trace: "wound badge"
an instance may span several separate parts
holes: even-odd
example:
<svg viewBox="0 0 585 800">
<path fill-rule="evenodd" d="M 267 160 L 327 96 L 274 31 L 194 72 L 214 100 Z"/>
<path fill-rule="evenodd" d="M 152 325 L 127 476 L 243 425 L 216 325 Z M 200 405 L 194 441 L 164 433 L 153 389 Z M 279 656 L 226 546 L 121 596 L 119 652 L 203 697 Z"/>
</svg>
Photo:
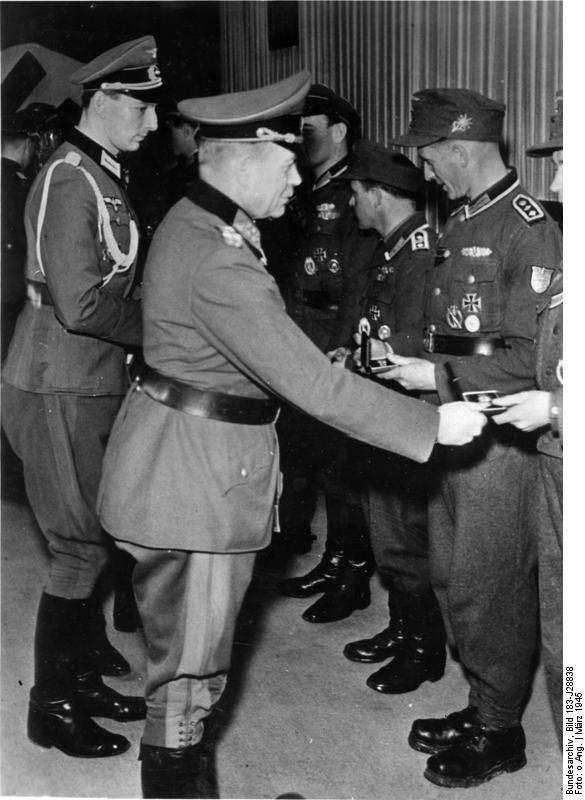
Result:
<svg viewBox="0 0 585 800">
<path fill-rule="evenodd" d="M 333 274 L 337 274 L 341 271 L 341 267 L 339 261 L 336 259 L 331 259 L 328 264 L 328 270 Z"/>
<path fill-rule="evenodd" d="M 382 325 L 378 328 L 377 335 L 378 333 L 378 338 L 382 341 L 389 339 L 391 335 L 391 328 L 387 325 Z"/>
<path fill-rule="evenodd" d="M 314 275 L 316 272 L 316 266 L 315 262 L 312 257 L 307 257 L 304 262 L 304 267 L 306 274 L 310 275 Z"/>
<path fill-rule="evenodd" d="M 477 332 L 480 328 L 480 320 L 478 316 L 474 314 L 471 314 L 465 317 L 464 323 L 466 330 L 473 333 Z"/>
<path fill-rule="evenodd" d="M 531 269 L 531 282 L 530 280 L 531 288 L 537 293 L 543 293 L 548 289 L 551 283 L 553 274 L 553 269 L 536 266 L 532 266 Z"/>
<path fill-rule="evenodd" d="M 449 326 L 453 329 L 461 329 L 462 327 L 463 315 L 460 309 L 456 305 L 452 305 L 448 307 L 446 315 L 446 320 Z"/>
</svg>

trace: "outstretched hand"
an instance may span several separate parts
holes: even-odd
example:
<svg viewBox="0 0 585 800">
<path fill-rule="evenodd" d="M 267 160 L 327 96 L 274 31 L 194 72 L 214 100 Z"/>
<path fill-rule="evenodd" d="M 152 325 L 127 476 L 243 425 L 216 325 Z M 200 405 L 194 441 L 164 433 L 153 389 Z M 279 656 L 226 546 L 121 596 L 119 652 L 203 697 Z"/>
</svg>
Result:
<svg viewBox="0 0 585 800">
<path fill-rule="evenodd" d="M 531 390 L 497 398 L 493 400 L 493 405 L 505 406 L 506 410 L 494 416 L 494 422 L 499 425 L 508 423 L 525 432 L 530 432 L 549 424 L 550 416 L 551 394 L 545 391 Z"/>
<path fill-rule="evenodd" d="M 477 403 L 478 409 L 471 408 L 469 403 L 458 401 L 441 405 L 438 409 L 440 416 L 438 439 L 439 444 L 446 445 L 464 445 L 480 434 L 487 421 L 487 417 L 481 411 L 481 404 Z"/>
</svg>

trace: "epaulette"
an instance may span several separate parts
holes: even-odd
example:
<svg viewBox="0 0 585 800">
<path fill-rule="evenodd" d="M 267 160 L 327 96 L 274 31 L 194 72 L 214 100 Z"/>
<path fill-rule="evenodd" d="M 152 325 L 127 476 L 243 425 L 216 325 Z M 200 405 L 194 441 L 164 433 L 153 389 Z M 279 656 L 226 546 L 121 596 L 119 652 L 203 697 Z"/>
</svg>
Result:
<svg viewBox="0 0 585 800">
<path fill-rule="evenodd" d="M 545 218 L 545 212 L 534 199 L 524 194 L 517 194 L 512 201 L 512 206 L 516 211 L 529 226 Z"/>
</svg>

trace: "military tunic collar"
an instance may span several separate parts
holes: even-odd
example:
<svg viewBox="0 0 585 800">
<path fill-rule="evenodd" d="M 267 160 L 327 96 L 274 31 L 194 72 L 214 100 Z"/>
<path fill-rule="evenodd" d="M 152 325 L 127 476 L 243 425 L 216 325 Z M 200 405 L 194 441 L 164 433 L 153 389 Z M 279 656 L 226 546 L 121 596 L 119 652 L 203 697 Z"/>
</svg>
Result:
<svg viewBox="0 0 585 800">
<path fill-rule="evenodd" d="M 185 196 L 192 202 L 223 220 L 231 228 L 239 232 L 255 255 L 265 264 L 266 258 L 261 246 L 259 231 L 254 222 L 244 210 L 239 207 L 236 203 L 216 188 L 201 179 L 197 179 Z"/>
<path fill-rule="evenodd" d="M 484 192 L 477 197 L 458 207 L 450 215 L 455 216 L 462 214 L 464 218 L 468 219 L 482 212 L 519 187 L 519 181 L 515 168 L 510 168 L 505 176 L 490 187 Z"/>
<path fill-rule="evenodd" d="M 346 155 L 341 159 L 326 170 L 313 184 L 313 191 L 321 188 L 326 185 L 334 179 L 338 177 L 347 170 L 349 159 L 349 155 Z"/>
<path fill-rule="evenodd" d="M 420 227 L 429 227 L 423 212 L 416 212 L 405 220 L 386 237 L 382 239 L 385 247 L 385 259 L 389 260 L 394 257 L 399 250 L 405 245 L 412 233 Z"/>
<path fill-rule="evenodd" d="M 77 128 L 74 128 L 67 134 L 66 141 L 75 146 L 102 168 L 109 176 L 113 177 L 115 181 L 125 188 L 127 184 L 126 173 L 117 157 L 104 148 L 94 140 L 83 133 Z"/>
</svg>

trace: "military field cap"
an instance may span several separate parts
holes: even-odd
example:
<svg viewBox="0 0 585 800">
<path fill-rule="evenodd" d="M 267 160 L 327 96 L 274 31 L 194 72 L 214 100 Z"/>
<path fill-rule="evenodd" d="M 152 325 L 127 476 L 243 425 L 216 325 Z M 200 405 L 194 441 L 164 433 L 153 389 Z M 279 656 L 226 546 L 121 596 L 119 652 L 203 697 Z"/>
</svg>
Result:
<svg viewBox="0 0 585 800">
<path fill-rule="evenodd" d="M 323 114 L 328 116 L 334 122 L 341 121 L 345 123 L 353 134 L 357 137 L 361 126 L 361 118 L 356 109 L 344 98 L 337 94 L 327 86 L 316 82 L 309 89 L 302 112 L 305 117 Z"/>
<path fill-rule="evenodd" d="M 550 134 L 548 140 L 531 146 L 526 151 L 527 156 L 538 157 L 550 155 L 555 151 L 563 148 L 563 91 L 559 90 L 556 95 L 554 112 L 550 119 Z"/>
<path fill-rule="evenodd" d="M 411 193 L 416 194 L 422 191 L 425 183 L 423 172 L 418 168 L 403 154 L 397 151 L 393 151 L 379 144 L 366 140 L 359 140 L 355 146 L 347 169 L 340 178 L 351 180 L 368 180 Z"/>
<path fill-rule="evenodd" d="M 1 124 L 2 133 L 10 133 L 16 135 L 27 136 L 39 133 L 58 120 L 58 115 L 55 107 L 47 103 L 37 102 L 28 105 L 22 110 L 2 115 Z"/>
<path fill-rule="evenodd" d="M 310 84 L 310 72 L 302 71 L 281 81 L 252 90 L 213 96 L 180 100 L 178 104 L 178 112 L 188 119 L 199 123 L 201 137 L 205 139 L 238 142 L 272 142 L 284 146 L 301 143 L 301 111 L 303 102 Z"/>
<path fill-rule="evenodd" d="M 506 106 L 472 90 L 457 88 L 432 88 L 419 91 L 414 94 L 412 100 L 410 125 L 407 133 L 393 138 L 392 143 L 401 146 L 423 147 L 438 141 L 450 139 L 497 142 L 501 139 L 503 122 Z"/>
<path fill-rule="evenodd" d="M 161 99 L 162 91 L 162 81 L 156 61 L 157 48 L 154 37 L 149 35 L 122 44 L 112 48 L 81 67 L 70 77 L 70 81 L 77 85 L 82 85 L 84 91 L 110 90 L 126 94 L 146 102 L 155 103 Z"/>
</svg>

